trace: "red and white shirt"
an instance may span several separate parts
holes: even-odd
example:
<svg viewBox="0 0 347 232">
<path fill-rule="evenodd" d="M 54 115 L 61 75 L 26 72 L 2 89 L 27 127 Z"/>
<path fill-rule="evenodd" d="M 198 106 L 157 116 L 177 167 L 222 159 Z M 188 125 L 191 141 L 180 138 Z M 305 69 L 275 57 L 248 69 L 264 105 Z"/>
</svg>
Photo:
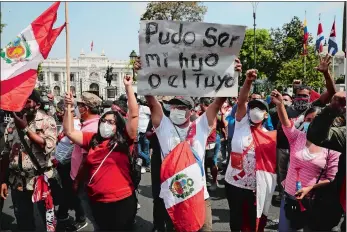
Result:
<svg viewBox="0 0 347 232">
<path fill-rule="evenodd" d="M 228 166 L 225 177 L 225 181 L 230 184 L 234 186 L 239 187 L 243 189 L 254 190 L 256 189 L 256 162 L 254 144 L 244 157 L 243 162 L 243 170 L 235 169 L 231 167 L 231 161 Z M 248 115 L 244 115 L 246 116 L 239 122 L 235 120 L 235 129 L 233 138 L 231 142 L 232 152 L 241 153 L 249 147 L 253 141 Z M 263 131 L 267 131 L 263 126 Z"/>
</svg>

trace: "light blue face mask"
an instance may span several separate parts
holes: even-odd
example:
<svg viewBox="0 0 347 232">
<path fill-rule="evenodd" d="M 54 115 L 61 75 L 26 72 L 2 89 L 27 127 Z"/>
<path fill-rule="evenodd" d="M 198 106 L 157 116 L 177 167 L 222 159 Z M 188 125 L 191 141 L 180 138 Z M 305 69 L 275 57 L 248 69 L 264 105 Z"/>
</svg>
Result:
<svg viewBox="0 0 347 232">
<path fill-rule="evenodd" d="M 311 122 L 304 122 L 303 125 L 303 130 L 306 134 L 307 133 L 310 123 Z"/>
<path fill-rule="evenodd" d="M 49 105 L 45 105 L 44 108 L 44 110 L 49 110 L 50 109 Z"/>
</svg>

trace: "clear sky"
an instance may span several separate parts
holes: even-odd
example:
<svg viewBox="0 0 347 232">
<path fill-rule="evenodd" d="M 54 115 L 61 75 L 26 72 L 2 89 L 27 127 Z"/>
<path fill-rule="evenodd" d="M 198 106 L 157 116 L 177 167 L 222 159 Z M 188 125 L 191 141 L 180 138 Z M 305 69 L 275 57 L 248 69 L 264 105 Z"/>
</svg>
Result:
<svg viewBox="0 0 347 232">
<path fill-rule="evenodd" d="M 84 49 L 85 53 L 89 53 L 91 42 L 94 41 L 94 47 L 93 52 L 100 54 L 103 48 L 107 56 L 112 59 L 126 60 L 133 49 L 137 52 L 139 47 L 138 40 L 139 20 L 146 7 L 146 2 L 69 2 L 69 9 L 70 33 L 70 45 L 71 55 L 74 59 L 78 57 L 82 48 Z M 281 27 L 284 23 L 288 23 L 294 16 L 298 16 L 302 21 L 305 16 L 305 9 L 307 12 L 307 16 L 308 31 L 313 34 L 315 40 L 318 24 L 318 16 L 321 12 L 321 20 L 325 38 L 329 37 L 330 32 L 335 15 L 336 18 L 337 41 L 341 51 L 343 12 L 343 2 L 260 2 L 257 9 L 257 27 L 267 29 Z M 9 42 L 38 16 L 54 2 L 1 2 L 2 21 L 7 25 L 4 29 L 1 35 L 1 47 L 3 47 Z M 245 25 L 253 29 L 252 6 L 250 2 L 206 2 L 203 4 L 209 8 L 204 18 L 204 22 L 227 24 Z M 50 54 L 50 58 L 61 58 L 65 57 L 65 31 L 63 31 L 53 47 Z M 58 18 L 55 26 L 60 26 L 64 21 L 64 2 L 59 7 Z"/>
</svg>

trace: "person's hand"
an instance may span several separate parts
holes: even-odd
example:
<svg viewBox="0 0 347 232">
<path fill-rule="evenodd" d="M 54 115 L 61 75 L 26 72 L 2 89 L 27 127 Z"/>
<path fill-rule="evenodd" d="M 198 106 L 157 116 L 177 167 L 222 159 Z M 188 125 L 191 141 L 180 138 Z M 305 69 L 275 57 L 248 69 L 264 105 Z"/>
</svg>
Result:
<svg viewBox="0 0 347 232">
<path fill-rule="evenodd" d="M 251 70 L 247 70 L 246 75 L 246 80 L 254 82 L 252 81 L 255 81 L 257 79 L 257 75 L 258 71 L 255 69 L 249 69 Z"/>
<path fill-rule="evenodd" d="M 328 73 L 329 71 L 329 67 L 331 63 L 330 58 L 331 60 L 331 56 L 329 54 L 325 54 L 327 55 L 323 58 L 320 57 L 322 56 L 319 56 L 320 62 L 319 66 L 315 67 L 316 70 L 322 73 Z"/>
<path fill-rule="evenodd" d="M 64 103 L 66 107 L 69 105 L 72 107 L 74 107 L 74 100 L 71 92 L 65 94 Z"/>
<path fill-rule="evenodd" d="M 242 70 L 242 65 L 239 59 L 237 57 L 235 60 L 235 71 L 240 72 L 241 74 Z"/>
<path fill-rule="evenodd" d="M 305 187 L 301 189 L 295 193 L 295 196 L 297 200 L 301 200 L 311 191 L 313 187 L 311 186 L 307 186 L 309 187 Z"/>
<path fill-rule="evenodd" d="M 134 68 L 134 70 L 137 74 L 138 70 L 142 69 L 141 68 L 141 62 L 140 57 L 137 57 L 133 66 Z"/>
<path fill-rule="evenodd" d="M 123 77 L 123 82 L 125 86 L 131 86 L 133 82 L 133 78 L 129 75 L 125 75 L 124 79 Z"/>
<path fill-rule="evenodd" d="M 25 129 L 28 125 L 26 117 L 26 114 L 24 114 L 22 118 L 18 116 L 14 111 L 13 113 L 14 121 L 17 129 L 21 129 L 21 130 Z"/>
<path fill-rule="evenodd" d="M 272 101 L 275 105 L 279 105 L 283 103 L 283 97 L 276 89 L 272 91 L 271 95 L 271 99 Z"/>
<path fill-rule="evenodd" d="M 6 183 L 3 183 L 1 186 L 1 196 L 5 201 L 8 195 L 8 187 Z"/>
</svg>

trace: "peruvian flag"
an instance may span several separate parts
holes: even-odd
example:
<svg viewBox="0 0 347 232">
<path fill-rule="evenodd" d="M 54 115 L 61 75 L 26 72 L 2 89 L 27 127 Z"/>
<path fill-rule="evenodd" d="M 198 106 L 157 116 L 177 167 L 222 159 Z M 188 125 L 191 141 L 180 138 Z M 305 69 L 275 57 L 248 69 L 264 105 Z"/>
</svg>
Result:
<svg viewBox="0 0 347 232">
<path fill-rule="evenodd" d="M 163 161 L 161 169 L 161 188 L 160 197 L 164 200 L 165 206 L 177 232 L 186 231 L 197 231 L 201 229 L 205 221 L 205 208 L 204 189 L 203 168 L 199 164 L 188 142 L 184 141 L 177 145 Z"/>
<path fill-rule="evenodd" d="M 65 24 L 57 28 L 53 29 L 53 25 L 57 18 L 57 11 L 61 2 L 56 2 L 35 20 L 26 28 L 12 41 L 4 48 L 0 52 L 1 60 L 0 104 L 0 108 L 4 110 L 17 112 L 21 111 L 35 86 L 37 77 L 37 69 L 39 64 L 48 57 L 48 55 L 55 41 L 65 26 Z"/>
<path fill-rule="evenodd" d="M 322 26 L 321 22 L 319 22 L 317 33 L 316 46 L 316 51 L 318 51 L 318 53 L 324 52 L 323 51 L 323 44 L 324 38 Z"/>
<path fill-rule="evenodd" d="M 271 200 L 277 184 L 276 179 L 276 141 L 277 131 L 271 131 L 265 132 L 261 129 L 251 127 L 252 134 L 255 146 L 256 162 L 256 181 L 257 185 L 256 190 L 256 212 L 257 216 L 256 227 L 256 231 L 264 231 L 266 225 L 268 213 L 271 205 Z"/>
<path fill-rule="evenodd" d="M 93 40 L 91 43 L 91 51 L 93 51 Z"/>
</svg>

